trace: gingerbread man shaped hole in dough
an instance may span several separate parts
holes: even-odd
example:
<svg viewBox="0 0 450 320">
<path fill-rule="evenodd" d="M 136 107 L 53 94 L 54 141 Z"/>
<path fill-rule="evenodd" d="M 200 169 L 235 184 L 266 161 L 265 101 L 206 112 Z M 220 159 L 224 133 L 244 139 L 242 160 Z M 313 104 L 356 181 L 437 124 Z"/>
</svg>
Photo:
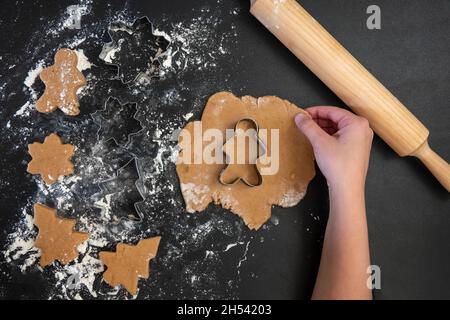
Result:
<svg viewBox="0 0 450 320">
<path fill-rule="evenodd" d="M 256 164 L 257 163 L 257 159 L 265 153 L 265 148 L 263 143 L 259 137 L 259 130 L 258 125 L 254 119 L 249 118 L 245 118 L 238 121 L 236 124 L 233 137 L 226 141 L 223 147 L 223 150 L 226 156 L 227 165 L 221 172 L 219 176 L 219 182 L 225 185 L 232 185 L 240 181 L 241 181 L 250 187 L 255 187 L 261 185 L 263 181 L 261 174 Z"/>
<path fill-rule="evenodd" d="M 76 93 L 78 89 L 86 85 L 86 80 L 84 76 L 77 68 L 78 58 L 76 53 L 69 49 L 59 49 L 55 55 L 55 63 L 51 66 L 41 71 L 40 76 L 46 87 L 43 94 L 36 103 L 36 109 L 40 112 L 45 113 L 49 113 L 54 111 L 58 108 L 68 115 L 74 116 L 79 114 L 79 104 Z"/>
</svg>

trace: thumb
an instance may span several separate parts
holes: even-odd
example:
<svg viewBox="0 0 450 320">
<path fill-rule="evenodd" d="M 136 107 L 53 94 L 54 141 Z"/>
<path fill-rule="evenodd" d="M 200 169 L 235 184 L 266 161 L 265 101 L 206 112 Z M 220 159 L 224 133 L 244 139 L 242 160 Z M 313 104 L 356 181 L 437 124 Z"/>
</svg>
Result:
<svg viewBox="0 0 450 320">
<path fill-rule="evenodd" d="M 317 124 L 309 115 L 300 113 L 295 116 L 295 122 L 300 131 L 305 135 L 313 146 L 313 147 L 319 144 L 328 139 L 328 134 L 321 128 Z"/>
</svg>

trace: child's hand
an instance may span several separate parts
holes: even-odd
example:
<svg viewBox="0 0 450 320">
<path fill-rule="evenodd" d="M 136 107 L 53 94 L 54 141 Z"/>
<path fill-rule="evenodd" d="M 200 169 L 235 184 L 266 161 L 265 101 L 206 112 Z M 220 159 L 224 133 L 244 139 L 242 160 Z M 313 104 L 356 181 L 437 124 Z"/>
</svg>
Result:
<svg viewBox="0 0 450 320">
<path fill-rule="evenodd" d="M 319 167 L 326 178 L 329 186 L 331 190 L 353 187 L 364 189 L 365 180 L 367 172 L 370 152 L 373 137 L 373 133 L 367 120 L 343 109 L 335 107 L 324 107 L 321 106 L 305 109 L 311 115 L 311 119 L 303 114 L 299 114 L 295 117 L 295 121 L 298 127 L 309 140 L 313 147 L 315 156 Z"/>
<path fill-rule="evenodd" d="M 330 211 L 325 235 L 321 261 L 315 287 L 312 295 L 312 299 L 372 299 L 371 291 L 367 284 L 367 269 L 370 265 L 370 260 L 365 209 L 364 188 L 368 165 L 373 133 L 369 126 L 368 121 L 345 110 L 334 107 L 314 107 L 306 110 L 312 118 L 304 114 L 297 115 L 295 119 L 297 125 L 310 141 L 313 147 L 317 163 L 327 180 L 330 191 Z"/>
</svg>

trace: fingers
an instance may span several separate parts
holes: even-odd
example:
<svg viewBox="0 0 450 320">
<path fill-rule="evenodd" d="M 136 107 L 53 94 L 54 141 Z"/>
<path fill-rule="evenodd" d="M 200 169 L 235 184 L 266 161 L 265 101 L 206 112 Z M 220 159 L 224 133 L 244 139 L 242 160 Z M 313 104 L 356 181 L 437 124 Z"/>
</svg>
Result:
<svg viewBox="0 0 450 320">
<path fill-rule="evenodd" d="M 318 125 L 323 120 L 327 120 L 334 124 L 335 129 L 340 129 L 346 126 L 359 117 L 347 110 L 336 107 L 326 106 L 316 106 L 305 109 L 310 114 L 313 119 L 320 120 Z M 325 127 L 334 127 L 329 125 L 328 125 Z"/>
<path fill-rule="evenodd" d="M 295 122 L 297 126 L 300 130 L 308 139 L 314 147 L 314 146 L 323 142 L 330 138 L 327 132 L 326 132 L 312 119 L 306 115 L 300 113 L 295 116 Z"/>
<path fill-rule="evenodd" d="M 328 127 L 321 127 L 322 129 L 323 130 L 331 136 L 335 134 L 337 134 L 335 133 L 339 131 L 334 128 Z"/>
<path fill-rule="evenodd" d="M 313 118 L 313 119 L 321 128 L 325 130 L 326 129 L 333 129 L 337 130 L 337 128 L 336 124 L 332 121 L 328 119 L 321 119 Z"/>
</svg>

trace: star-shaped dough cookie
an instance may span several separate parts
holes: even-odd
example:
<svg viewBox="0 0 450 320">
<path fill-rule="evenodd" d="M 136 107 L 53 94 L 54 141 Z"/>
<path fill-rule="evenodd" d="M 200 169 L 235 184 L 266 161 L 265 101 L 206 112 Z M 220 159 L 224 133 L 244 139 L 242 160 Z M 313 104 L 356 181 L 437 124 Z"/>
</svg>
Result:
<svg viewBox="0 0 450 320">
<path fill-rule="evenodd" d="M 53 133 L 45 138 L 44 143 L 36 142 L 28 145 L 28 151 L 32 158 L 28 165 L 27 171 L 32 174 L 40 174 L 43 180 L 48 184 L 52 184 L 57 181 L 60 176 L 66 176 L 73 173 L 73 165 L 70 159 L 74 154 L 74 146 L 67 144 L 63 144 L 59 136 Z"/>
<path fill-rule="evenodd" d="M 75 220 L 59 218 L 56 213 L 56 210 L 39 203 L 34 205 L 34 224 L 38 227 L 39 231 L 37 238 L 34 245 L 41 250 L 40 265 L 43 267 L 49 265 L 56 260 L 65 265 L 77 258 L 79 254 L 77 247 L 82 243 L 88 239 L 88 234 L 80 232 L 73 231 Z"/>
<path fill-rule="evenodd" d="M 107 266 L 107 269 L 103 276 L 104 280 L 113 287 L 121 285 L 132 295 L 136 295 L 137 292 L 138 278 L 143 278 L 147 279 L 149 276 L 149 261 L 155 257 L 157 253 L 161 236 L 141 240 L 136 246 L 122 243 L 117 244 L 116 252 L 105 252 L 103 251 L 99 253 L 100 260 Z"/>
<path fill-rule="evenodd" d="M 79 104 L 76 93 L 78 89 L 86 85 L 86 80 L 82 73 L 77 68 L 78 58 L 76 53 L 69 49 L 59 49 L 55 56 L 55 64 L 42 70 L 39 76 L 44 83 L 46 87 L 43 94 L 36 103 L 36 109 L 40 112 L 45 113 L 49 113 L 54 111 L 58 108 L 68 115 L 74 116 L 79 114 Z"/>
</svg>

